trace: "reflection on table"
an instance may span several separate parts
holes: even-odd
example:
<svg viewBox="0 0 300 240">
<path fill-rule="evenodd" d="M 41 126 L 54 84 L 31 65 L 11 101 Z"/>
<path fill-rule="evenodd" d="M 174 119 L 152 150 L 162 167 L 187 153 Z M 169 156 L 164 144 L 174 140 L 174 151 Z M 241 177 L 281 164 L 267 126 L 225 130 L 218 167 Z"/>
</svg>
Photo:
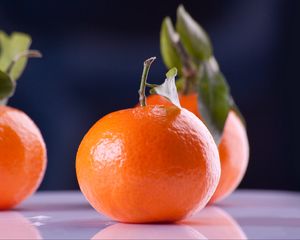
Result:
<svg viewBox="0 0 300 240">
<path fill-rule="evenodd" d="M 27 219 L 22 215 L 20 213 L 11 211 L 6 211 L 8 212 L 3 212 L 1 213 L 0 224 L 0 239 L 42 239 L 42 238 L 38 230 L 31 221 Z"/>
<path fill-rule="evenodd" d="M 147 239 L 174 239 L 178 238 L 193 239 L 243 239 L 247 238 L 252 239 L 300 239 L 300 193 L 273 191 L 253 191 L 245 190 L 235 192 L 218 206 L 209 206 L 195 215 L 175 224 L 124 224 L 115 222 L 94 210 L 80 192 L 71 191 L 57 192 L 39 192 L 11 211 L 0 211 L 0 239 L 22 238 L 31 239 L 91 239 L 106 238 L 115 239 L 120 238 Z"/>
<path fill-rule="evenodd" d="M 100 231 L 92 238 L 94 239 L 247 239 L 246 235 L 238 224 L 230 215 L 220 208 L 216 207 L 207 207 L 202 211 L 182 222 L 175 224 L 126 224 L 118 223 L 111 225 Z"/>
</svg>

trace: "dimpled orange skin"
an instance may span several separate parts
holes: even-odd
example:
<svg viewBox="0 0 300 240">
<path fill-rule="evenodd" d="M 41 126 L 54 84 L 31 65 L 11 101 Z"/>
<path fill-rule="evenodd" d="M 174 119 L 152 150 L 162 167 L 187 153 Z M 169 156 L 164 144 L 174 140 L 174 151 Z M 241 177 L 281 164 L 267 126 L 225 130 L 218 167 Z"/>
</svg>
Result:
<svg viewBox="0 0 300 240">
<path fill-rule="evenodd" d="M 218 151 L 211 135 L 203 123 L 189 111 L 175 107 L 155 106 L 145 106 L 113 112 L 100 119 L 88 132 L 83 139 L 78 150 L 76 162 L 76 169 L 78 181 L 83 194 L 95 209 L 118 221 L 130 223 L 163 222 L 171 222 L 180 220 L 205 206 L 214 192 L 220 178 L 220 167 Z"/>
<path fill-rule="evenodd" d="M 237 188 L 245 174 L 248 165 L 249 155 L 249 145 L 246 130 L 243 124 L 239 118 L 234 111 L 230 111 L 224 127 L 224 130 L 219 146 L 218 146 L 221 164 L 221 176 L 219 184 L 213 196 L 210 201 L 210 203 L 214 203 L 220 201 L 229 195 Z M 197 94 L 192 94 L 188 95 L 179 95 L 180 102 L 182 107 L 187 109 L 192 112 L 201 119 L 201 116 L 198 110 Z M 169 101 L 162 97 L 158 95 L 152 95 L 147 98 L 147 104 L 162 104 L 168 106 L 172 105 Z"/>
<path fill-rule="evenodd" d="M 36 191 L 44 175 L 46 164 L 46 149 L 44 141 L 38 128 L 28 116 L 23 112 L 13 108 L 5 106 L 0 106 L 0 210 L 10 209 L 15 206 Z"/>
</svg>

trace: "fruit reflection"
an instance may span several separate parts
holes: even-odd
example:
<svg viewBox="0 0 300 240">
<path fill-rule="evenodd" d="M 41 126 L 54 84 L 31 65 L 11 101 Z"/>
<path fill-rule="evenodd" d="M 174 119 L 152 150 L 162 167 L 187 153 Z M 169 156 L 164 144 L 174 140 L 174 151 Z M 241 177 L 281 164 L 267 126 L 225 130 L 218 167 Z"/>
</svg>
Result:
<svg viewBox="0 0 300 240">
<path fill-rule="evenodd" d="M 239 225 L 230 215 L 220 208 L 212 206 L 209 206 L 193 216 L 177 224 L 126 224 L 118 223 L 110 226 L 102 230 L 95 235 L 92 239 L 248 239 Z"/>
<path fill-rule="evenodd" d="M 32 225 L 32 223 L 20 214 L 16 212 L 0 212 L 0 239 L 42 239 L 42 238 L 39 232 L 36 227 Z"/>
<path fill-rule="evenodd" d="M 200 233 L 193 228 L 189 226 L 172 224 L 127 224 L 117 223 L 106 228 L 97 233 L 92 239 L 207 239 Z"/>
<path fill-rule="evenodd" d="M 212 206 L 209 206 L 204 209 L 188 219 L 183 221 L 183 223 L 193 227 L 202 234 L 208 239 L 247 239 L 247 237 L 237 222 L 226 212 L 220 208 Z"/>
</svg>

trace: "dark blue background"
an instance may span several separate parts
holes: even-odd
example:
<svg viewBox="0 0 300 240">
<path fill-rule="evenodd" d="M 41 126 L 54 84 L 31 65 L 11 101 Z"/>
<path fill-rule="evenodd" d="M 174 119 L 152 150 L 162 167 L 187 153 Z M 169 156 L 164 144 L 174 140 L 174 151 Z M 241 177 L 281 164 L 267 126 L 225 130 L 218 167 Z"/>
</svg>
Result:
<svg viewBox="0 0 300 240">
<path fill-rule="evenodd" d="M 135 105 L 138 100 L 137 92 L 144 58 L 155 55 L 159 57 L 151 69 L 150 81 L 161 81 L 166 71 L 161 60 L 159 50 L 159 35 L 161 19 L 167 15 L 175 16 L 176 7 L 183 2 L 187 9 L 204 27 L 210 35 L 214 45 L 216 57 L 231 86 L 232 93 L 247 120 L 251 152 L 249 169 L 240 187 L 300 190 L 299 127 L 299 56 L 299 45 L 300 1 L 259 0 L 199 1 L 74 1 L 16 1 L 8 0 L 0 2 L 0 28 L 8 32 L 15 30 L 30 33 L 33 38 L 32 48 L 41 50 L 44 56 L 42 60 L 31 60 L 23 76 L 19 81 L 16 94 L 10 101 L 10 105 L 23 110 L 30 115 L 40 128 L 47 144 L 49 161 L 47 171 L 41 189 L 73 189 L 78 188 L 75 173 L 75 157 L 77 148 L 84 134 L 94 122 L 109 112 Z"/>
</svg>

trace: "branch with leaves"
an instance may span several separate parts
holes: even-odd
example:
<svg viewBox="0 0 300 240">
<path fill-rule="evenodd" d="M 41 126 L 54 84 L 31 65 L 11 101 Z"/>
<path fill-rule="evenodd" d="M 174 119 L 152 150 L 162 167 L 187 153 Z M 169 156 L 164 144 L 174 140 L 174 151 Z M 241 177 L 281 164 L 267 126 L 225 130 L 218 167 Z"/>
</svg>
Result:
<svg viewBox="0 0 300 240">
<path fill-rule="evenodd" d="M 188 13 L 181 4 L 177 10 L 177 19 L 175 28 L 169 16 L 164 19 L 161 27 L 160 40 L 161 53 L 165 64 L 168 68 L 177 67 L 180 79 L 176 83 L 178 91 L 182 94 L 198 93 L 198 105 L 199 111 L 206 125 L 209 129 L 217 143 L 219 143 L 229 111 L 232 110 L 236 111 L 242 120 L 244 120 L 232 98 L 228 84 L 224 76 L 220 70 L 217 62 L 213 54 L 213 50 L 211 42 L 206 32 Z"/>
<path fill-rule="evenodd" d="M 38 58 L 42 56 L 40 52 L 36 50 L 29 50 L 31 43 L 31 37 L 27 34 L 16 32 L 12 33 L 9 37 L 4 31 L 0 31 L 0 105 L 6 104 L 8 100 L 13 94 L 16 86 L 16 82 L 23 72 L 26 66 L 28 58 Z"/>
</svg>

